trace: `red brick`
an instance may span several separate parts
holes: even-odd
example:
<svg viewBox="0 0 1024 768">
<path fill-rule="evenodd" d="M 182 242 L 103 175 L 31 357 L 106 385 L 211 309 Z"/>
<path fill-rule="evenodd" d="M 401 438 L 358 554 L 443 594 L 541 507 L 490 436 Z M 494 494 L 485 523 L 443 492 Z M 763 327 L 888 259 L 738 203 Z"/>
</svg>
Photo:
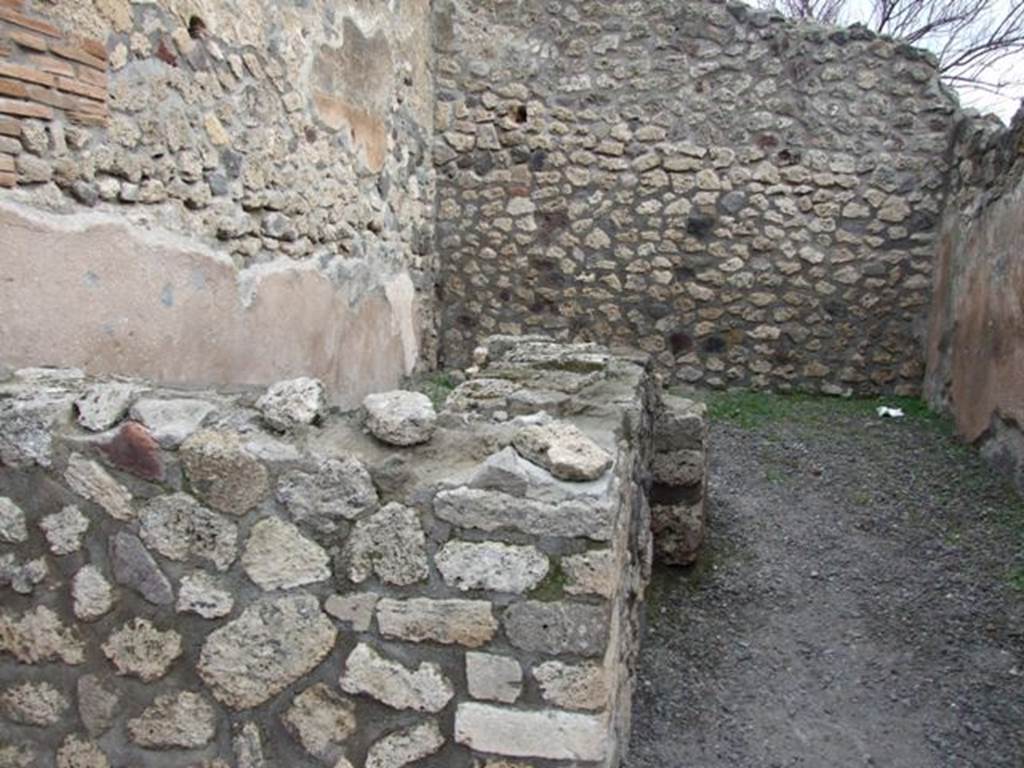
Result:
<svg viewBox="0 0 1024 768">
<path fill-rule="evenodd" d="M 0 96 L 23 99 L 28 97 L 28 93 L 27 87 L 24 83 L 4 78 L 0 78 Z"/>
<path fill-rule="evenodd" d="M 0 154 L 0 172 L 4 172 L 15 173 L 15 162 L 13 156 L 5 154 Z"/>
<path fill-rule="evenodd" d="M 10 31 L 10 38 L 20 46 L 30 50 L 44 52 L 48 50 L 48 42 L 46 37 L 28 32 L 18 30 Z"/>
<path fill-rule="evenodd" d="M 16 64 L 0 63 L 0 77 L 5 77 L 50 87 L 55 85 L 55 78 L 51 75 L 31 67 Z"/>
<path fill-rule="evenodd" d="M 0 4 L 0 19 L 12 24 L 56 38 L 62 37 L 61 31 L 53 25 L 41 20 L 34 19 Z"/>
<path fill-rule="evenodd" d="M 13 49 L 11 44 L 9 40 L 4 39 L 0 39 L 0 58 L 4 59 L 9 58 L 13 55 Z"/>
<path fill-rule="evenodd" d="M 15 10 L 19 11 L 24 9 L 24 0 L 0 0 L 0 8 L 6 8 Z"/>
<path fill-rule="evenodd" d="M 74 67 L 67 62 L 48 56 L 34 55 L 29 57 L 29 62 L 34 66 L 42 71 L 68 77 L 75 77 L 76 73 Z"/>
<path fill-rule="evenodd" d="M 106 72 L 101 72 L 87 68 L 82 68 L 78 75 L 78 79 L 85 83 L 105 89 L 108 89 L 108 76 Z"/>
<path fill-rule="evenodd" d="M 52 53 L 62 58 L 80 63 L 105 72 L 107 67 L 106 62 L 88 53 L 80 46 L 57 43 L 53 43 L 50 47 Z"/>
<path fill-rule="evenodd" d="M 81 38 L 79 42 L 83 50 L 88 54 L 106 63 L 108 57 L 106 46 L 103 41 L 95 38 Z"/>
<path fill-rule="evenodd" d="M 164 479 L 165 472 L 162 452 L 159 444 L 145 427 L 137 422 L 129 421 L 122 426 L 114 438 L 100 446 L 100 450 L 111 464 L 117 468 L 135 475 L 143 479 L 158 482 Z"/>
<path fill-rule="evenodd" d="M 48 106 L 63 110 L 71 109 L 73 107 L 77 106 L 75 99 L 57 91 L 31 85 L 28 89 L 28 97 L 31 101 Z"/>
<path fill-rule="evenodd" d="M 106 89 L 84 83 L 78 80 L 74 80 L 69 78 L 60 77 L 57 82 L 57 86 L 59 90 L 85 97 L 86 98 L 102 102 L 106 101 L 107 93 Z"/>
<path fill-rule="evenodd" d="M 11 173 L 6 173 L 0 172 L 0 188 L 12 188 L 16 186 L 16 175 Z"/>
<path fill-rule="evenodd" d="M 76 111 L 69 111 L 68 117 L 72 123 L 78 125 L 102 127 L 107 125 L 110 113 L 100 114 Z"/>
<path fill-rule="evenodd" d="M 18 138 L 21 136 L 21 127 L 19 121 L 0 117 L 0 135 Z"/>
<path fill-rule="evenodd" d="M 52 109 L 41 105 L 26 102 L 0 98 L 0 114 L 12 115 L 12 116 L 36 118 L 47 120 L 53 119 L 54 115 Z"/>
</svg>

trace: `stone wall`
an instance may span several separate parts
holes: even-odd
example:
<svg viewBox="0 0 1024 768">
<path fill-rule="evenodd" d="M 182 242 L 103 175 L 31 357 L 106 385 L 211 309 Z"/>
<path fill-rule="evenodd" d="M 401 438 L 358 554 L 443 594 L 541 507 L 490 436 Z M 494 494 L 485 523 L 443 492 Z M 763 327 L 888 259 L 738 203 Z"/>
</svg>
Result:
<svg viewBox="0 0 1024 768">
<path fill-rule="evenodd" d="M 641 599 L 651 564 L 650 522 L 646 499 L 657 400 L 643 358 L 612 357 L 603 348 L 496 338 L 480 356 L 485 368 L 454 392 L 438 418 L 424 395 L 396 393 L 368 397 L 366 419 L 327 411 L 320 383 L 302 378 L 256 393 L 178 392 L 131 380 L 94 380 L 75 370 L 23 369 L 0 386 L 0 764 L 7 766 L 317 766 L 385 768 L 404 766 L 617 766 L 627 741 Z"/>
<path fill-rule="evenodd" d="M 433 360 L 433 259 L 431 252 L 434 183 L 429 151 L 432 133 L 433 91 L 429 0 L 405 2 L 395 9 L 383 1 L 279 3 L 269 0 L 163 0 L 4 0 L 0 5 L 0 187 L 13 188 L 0 195 L 0 365 L 81 365 L 91 372 L 136 375 L 174 384 L 261 384 L 307 373 L 325 380 L 333 400 L 354 405 L 368 391 L 393 386 L 421 360 Z"/>
<path fill-rule="evenodd" d="M 940 88 L 930 55 L 856 28 L 842 30 L 792 22 L 736 4 L 656 1 L 603 4 L 581 0 L 471 3 L 454 0 L 440 16 L 435 161 L 439 176 L 437 243 L 443 258 L 443 361 L 461 365 L 481 335 L 542 330 L 564 338 L 630 344 L 651 353 L 670 380 L 712 386 L 745 386 L 861 393 L 918 391 L 923 370 L 923 330 L 954 102 Z"/>
<path fill-rule="evenodd" d="M 964 117 L 957 129 L 948 206 L 943 218 L 936 260 L 935 285 L 930 319 L 926 391 L 930 404 L 953 413 L 959 433 L 969 442 L 980 444 L 981 450 L 1024 491 L 1024 111 L 1020 111 L 1010 129 L 976 117 Z"/>
</svg>

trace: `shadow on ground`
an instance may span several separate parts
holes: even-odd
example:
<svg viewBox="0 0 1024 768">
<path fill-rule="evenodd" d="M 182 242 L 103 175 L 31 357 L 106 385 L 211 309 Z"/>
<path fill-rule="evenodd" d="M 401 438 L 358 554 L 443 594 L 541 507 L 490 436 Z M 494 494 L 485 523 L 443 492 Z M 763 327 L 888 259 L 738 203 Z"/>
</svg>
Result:
<svg viewBox="0 0 1024 768">
<path fill-rule="evenodd" d="M 952 440 L 948 425 L 914 401 L 884 402 L 904 407 L 907 418 L 882 421 L 873 410 L 880 402 L 735 394 L 712 399 L 710 543 L 700 562 L 691 569 L 657 569 L 649 594 L 648 621 L 641 660 L 629 768 L 938 767 L 1022 768 L 1024 753 L 1024 503 L 971 451 Z"/>
</svg>

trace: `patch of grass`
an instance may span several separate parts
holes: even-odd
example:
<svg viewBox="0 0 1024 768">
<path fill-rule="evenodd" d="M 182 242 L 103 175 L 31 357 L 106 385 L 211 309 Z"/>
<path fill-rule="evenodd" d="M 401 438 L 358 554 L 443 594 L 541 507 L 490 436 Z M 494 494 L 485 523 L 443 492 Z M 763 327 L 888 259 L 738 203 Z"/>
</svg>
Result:
<svg viewBox="0 0 1024 768">
<path fill-rule="evenodd" d="M 455 389 L 456 384 L 449 374 L 445 372 L 438 372 L 421 377 L 410 385 L 410 387 L 427 395 L 431 400 L 436 410 L 443 408 L 448 396 Z"/>
<path fill-rule="evenodd" d="M 750 391 L 709 392 L 706 399 L 710 418 L 714 421 L 723 421 L 749 430 L 785 421 L 801 424 L 826 425 L 836 417 L 868 417 L 877 418 L 876 409 L 883 405 L 904 410 L 904 420 L 927 425 L 943 432 L 951 432 L 951 424 L 945 416 L 931 411 L 925 402 L 917 398 L 896 396 L 861 398 L 846 398 L 802 393 L 784 394 Z"/>
</svg>

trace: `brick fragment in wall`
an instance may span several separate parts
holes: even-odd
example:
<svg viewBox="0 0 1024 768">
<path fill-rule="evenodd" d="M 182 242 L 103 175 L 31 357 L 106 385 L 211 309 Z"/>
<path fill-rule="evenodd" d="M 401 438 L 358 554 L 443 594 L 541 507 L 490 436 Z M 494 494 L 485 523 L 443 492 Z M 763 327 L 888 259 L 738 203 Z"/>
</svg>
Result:
<svg viewBox="0 0 1024 768">
<path fill-rule="evenodd" d="M 55 38 L 62 38 L 62 32 L 54 25 L 42 20 L 31 17 L 17 10 L 0 6 L 0 20 L 5 21 L 11 24 Z"/>
<path fill-rule="evenodd" d="M 55 78 L 51 75 L 40 71 L 34 68 L 18 64 L 6 63 L 0 63 L 0 77 L 8 78 L 44 86 L 51 87 L 55 85 Z"/>
<path fill-rule="evenodd" d="M 62 58 L 80 63 L 98 70 L 104 71 L 106 68 L 106 61 L 88 52 L 80 45 L 60 43 L 53 43 L 50 47 L 51 52 L 57 56 Z"/>
<path fill-rule="evenodd" d="M 24 99 L 28 97 L 28 90 L 26 85 L 22 82 L 8 79 L 0 77 L 0 96 L 18 99 Z"/>
<path fill-rule="evenodd" d="M 66 77 L 75 77 L 76 73 L 75 68 L 69 63 L 51 56 L 35 55 L 29 57 L 28 60 L 32 65 L 45 72 Z"/>
<path fill-rule="evenodd" d="M 4 98 L 0 98 L 0 114 L 22 117 L 36 118 L 46 120 L 52 120 L 54 115 L 52 108 L 46 106 L 19 101 Z"/>
<path fill-rule="evenodd" d="M 4 117 L 0 117 L 0 136 L 20 137 L 21 133 L 21 127 L 19 122 Z"/>
<path fill-rule="evenodd" d="M 48 50 L 49 43 L 46 37 L 38 34 L 20 30 L 13 30 L 8 33 L 11 40 L 19 46 L 32 51 L 45 52 Z"/>
</svg>

